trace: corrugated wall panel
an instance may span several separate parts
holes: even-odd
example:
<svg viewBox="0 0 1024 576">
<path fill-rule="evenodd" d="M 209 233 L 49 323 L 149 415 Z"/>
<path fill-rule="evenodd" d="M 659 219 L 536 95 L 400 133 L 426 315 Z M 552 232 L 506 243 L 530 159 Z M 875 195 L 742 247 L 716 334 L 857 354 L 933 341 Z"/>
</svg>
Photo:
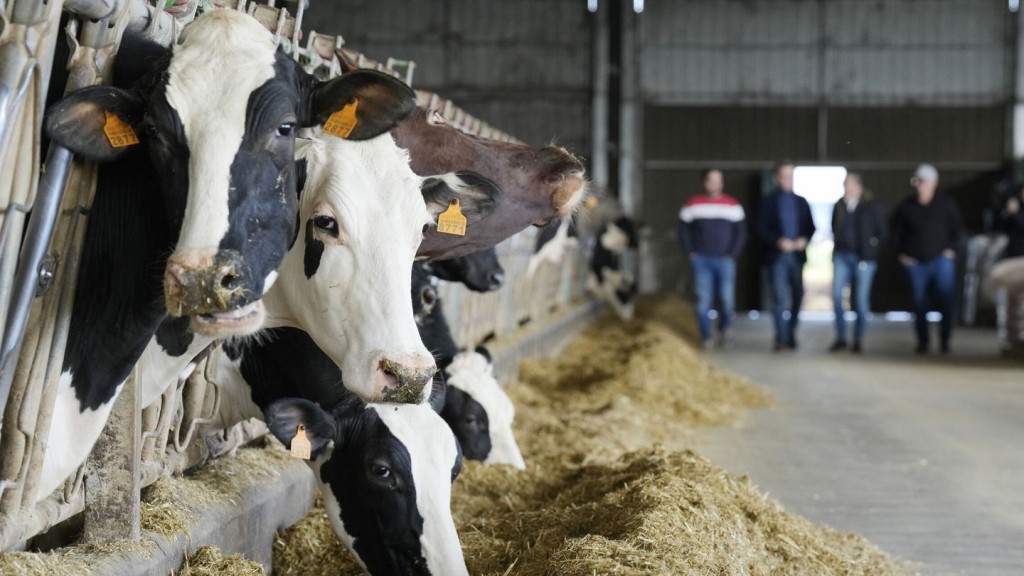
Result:
<svg viewBox="0 0 1024 576">
<path fill-rule="evenodd" d="M 800 104 L 824 101 L 846 104 L 880 104 L 927 103 L 961 105 L 998 102 L 1007 99 L 1012 41 L 1006 2 L 999 0 L 830 0 L 824 3 L 805 0 L 724 0 L 720 1 L 650 2 L 640 21 L 644 67 L 641 78 L 646 100 L 663 104 L 703 104 L 716 101 L 752 104 Z"/>
<path fill-rule="evenodd" d="M 414 85 L 449 97 L 471 114 L 532 144 L 544 144 L 554 139 L 581 153 L 588 151 L 591 72 L 591 30 L 584 0 L 510 0 L 498 1 L 460 0 L 315 0 L 307 17 L 307 26 L 326 33 L 342 34 L 349 45 L 383 62 L 388 56 L 416 61 Z"/>
</svg>

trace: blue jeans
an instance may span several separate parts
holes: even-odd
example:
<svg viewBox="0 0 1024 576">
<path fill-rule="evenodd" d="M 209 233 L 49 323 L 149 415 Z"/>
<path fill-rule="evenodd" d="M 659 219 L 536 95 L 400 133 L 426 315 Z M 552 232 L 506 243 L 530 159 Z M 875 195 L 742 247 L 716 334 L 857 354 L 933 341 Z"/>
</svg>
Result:
<svg viewBox="0 0 1024 576">
<path fill-rule="evenodd" d="M 956 268 L 954 259 L 941 256 L 926 262 L 920 262 L 906 267 L 911 285 L 916 333 L 919 345 L 927 346 L 929 339 L 928 323 L 926 317 L 933 304 L 941 314 L 940 335 L 942 343 L 948 343 L 952 332 L 954 316 L 956 281 Z"/>
<path fill-rule="evenodd" d="M 734 314 L 735 302 L 735 261 L 728 257 L 717 257 L 694 254 L 691 258 L 697 296 L 697 314 L 700 333 L 702 340 L 707 340 L 711 338 L 711 328 L 709 315 L 716 293 L 720 302 L 719 317 L 719 329 L 723 333 L 727 330 Z"/>
<path fill-rule="evenodd" d="M 861 343 L 865 332 L 867 317 L 870 311 L 869 298 L 874 275 L 877 267 L 877 262 L 860 260 L 855 253 L 845 252 L 836 252 L 833 258 L 834 274 L 833 291 L 836 338 L 838 342 L 845 342 L 847 334 L 843 303 L 843 291 L 846 286 L 852 283 L 851 290 L 851 308 L 856 312 L 856 321 L 854 329 L 854 342 Z"/>
<path fill-rule="evenodd" d="M 774 304 L 773 311 L 775 330 L 775 340 L 777 344 L 790 345 L 795 343 L 795 334 L 798 323 L 798 318 L 804 293 L 803 280 L 803 263 L 798 257 L 797 253 L 780 253 L 770 264 L 771 279 Z M 785 318 L 789 311 L 789 319 Z"/>
</svg>

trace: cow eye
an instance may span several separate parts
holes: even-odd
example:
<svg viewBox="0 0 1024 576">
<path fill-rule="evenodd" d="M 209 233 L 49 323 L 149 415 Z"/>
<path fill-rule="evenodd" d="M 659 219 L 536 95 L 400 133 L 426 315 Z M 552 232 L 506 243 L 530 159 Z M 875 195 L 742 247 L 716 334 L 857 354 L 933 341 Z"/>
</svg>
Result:
<svg viewBox="0 0 1024 576">
<path fill-rule="evenodd" d="M 277 131 L 277 135 L 281 137 L 289 137 L 294 134 L 295 126 L 295 122 L 284 122 L 278 126 Z"/>
<path fill-rule="evenodd" d="M 383 479 L 389 478 L 391 474 L 391 470 L 386 466 L 382 464 L 376 464 L 376 463 L 372 465 L 372 473 L 377 477 Z"/>
<path fill-rule="evenodd" d="M 335 219 L 326 215 L 318 215 L 313 218 L 313 223 L 315 227 L 329 234 L 334 237 L 337 237 L 339 233 L 338 225 Z"/>
</svg>

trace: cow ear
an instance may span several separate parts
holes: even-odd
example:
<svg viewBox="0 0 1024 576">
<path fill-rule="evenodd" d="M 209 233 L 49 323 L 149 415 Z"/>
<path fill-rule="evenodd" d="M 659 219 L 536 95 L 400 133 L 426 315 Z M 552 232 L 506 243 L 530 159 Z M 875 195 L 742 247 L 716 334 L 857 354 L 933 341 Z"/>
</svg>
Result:
<svg viewBox="0 0 1024 576">
<path fill-rule="evenodd" d="M 360 69 L 345 74 L 329 81 L 317 83 L 311 91 L 308 117 L 301 119 L 304 126 L 312 126 L 324 124 L 336 112 L 342 111 L 347 105 L 354 116 L 354 125 L 350 116 L 347 120 L 349 125 L 342 136 L 350 140 L 364 140 L 378 136 L 392 129 L 402 120 L 409 116 L 416 106 L 416 95 L 410 87 L 396 78 L 375 70 Z"/>
<path fill-rule="evenodd" d="M 448 208 L 454 198 L 458 198 L 462 214 L 467 218 L 467 225 L 478 222 L 491 214 L 495 210 L 501 191 L 493 181 L 474 172 L 463 171 L 425 178 L 420 186 L 428 211 L 435 219 Z"/>
<path fill-rule="evenodd" d="M 115 147 L 105 129 L 109 122 L 119 122 L 115 127 L 120 133 L 131 132 L 138 138 L 145 111 L 144 102 L 137 96 L 125 90 L 108 86 L 92 86 L 72 92 L 49 109 L 46 114 L 45 129 L 51 140 L 83 158 L 97 162 L 107 162 L 112 161 L 131 148 L 131 144 Z"/>
<path fill-rule="evenodd" d="M 265 423 L 273 435 L 287 447 L 291 448 L 291 441 L 296 435 L 300 424 L 304 429 L 311 446 L 311 458 L 315 459 L 322 453 L 323 449 L 336 439 L 338 431 L 336 420 L 332 415 L 311 401 L 295 398 L 285 398 L 271 403 L 264 411 Z"/>
</svg>

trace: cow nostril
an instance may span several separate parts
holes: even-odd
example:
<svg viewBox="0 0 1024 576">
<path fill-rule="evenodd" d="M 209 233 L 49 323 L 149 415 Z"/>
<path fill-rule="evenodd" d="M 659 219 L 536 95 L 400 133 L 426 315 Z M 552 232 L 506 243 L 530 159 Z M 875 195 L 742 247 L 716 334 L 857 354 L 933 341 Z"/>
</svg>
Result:
<svg viewBox="0 0 1024 576">
<path fill-rule="evenodd" d="M 504 275 L 501 273 L 491 273 L 489 276 L 489 280 L 492 286 L 497 287 L 502 285 L 504 281 Z"/>
<path fill-rule="evenodd" d="M 233 289 L 236 285 L 238 280 L 238 276 L 234 273 L 228 272 L 222 276 L 220 283 L 223 288 L 228 289 Z"/>
<path fill-rule="evenodd" d="M 425 306 L 432 306 L 436 302 L 437 296 L 435 291 L 431 288 L 425 288 L 421 296 L 422 302 Z"/>
</svg>

